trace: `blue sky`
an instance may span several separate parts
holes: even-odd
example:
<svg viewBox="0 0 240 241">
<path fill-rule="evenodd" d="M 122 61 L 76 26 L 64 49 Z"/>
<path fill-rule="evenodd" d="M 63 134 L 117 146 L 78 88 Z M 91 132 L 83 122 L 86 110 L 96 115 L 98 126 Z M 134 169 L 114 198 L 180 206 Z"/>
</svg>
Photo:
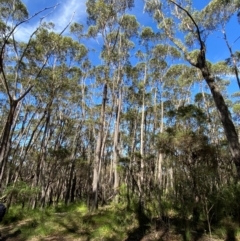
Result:
<svg viewBox="0 0 240 241">
<path fill-rule="evenodd" d="M 86 5 L 85 7 L 86 0 L 67 0 L 63 1 L 53 0 L 23 0 L 23 2 L 27 7 L 30 14 L 31 15 L 47 7 L 50 7 L 59 4 L 54 10 L 47 11 L 43 13 L 36 17 L 27 24 L 21 27 L 17 33 L 17 37 L 24 40 L 27 40 L 29 35 L 35 30 L 39 23 L 41 17 L 46 16 L 45 20 L 53 22 L 56 26 L 55 25 L 55 30 L 59 32 L 67 25 L 73 16 L 73 21 L 75 21 L 84 24 L 86 21 L 87 16 L 86 11 Z M 228 57 L 228 51 L 225 47 L 225 42 L 221 39 L 222 37 L 221 33 L 219 32 L 210 37 L 207 43 L 208 51 L 208 58 L 212 61 L 216 61 L 222 58 Z M 135 7 L 131 13 L 136 15 L 141 25 L 147 26 L 151 26 L 156 29 L 156 25 L 152 19 L 147 13 L 143 13 L 143 0 L 135 0 Z M 240 35 L 240 26 L 237 22 L 237 18 L 233 18 L 230 25 L 228 27 L 228 34 L 230 39 L 230 43 L 233 43 L 236 38 Z M 209 0 L 195 0 L 194 5 L 197 9 L 201 9 L 209 3 Z M 233 45 L 233 49 L 240 49 L 240 40 Z"/>
<path fill-rule="evenodd" d="M 36 29 L 39 24 L 40 19 L 45 16 L 45 21 L 49 22 L 50 21 L 55 24 L 55 30 L 60 33 L 67 25 L 71 21 L 80 23 L 85 24 L 87 16 L 86 11 L 86 5 L 85 7 L 86 0 L 67 0 L 63 1 L 51 0 L 21 0 L 26 5 L 28 10 L 31 15 L 47 7 L 57 5 L 56 8 L 42 13 L 29 22 L 30 23 L 25 24 L 19 28 L 16 34 L 18 39 L 24 40 L 26 41 L 32 32 Z M 221 32 L 216 32 L 208 38 L 207 43 L 207 57 L 210 61 L 216 62 L 220 60 L 224 60 L 225 58 L 229 57 L 229 53 L 223 40 Z M 135 6 L 131 13 L 135 15 L 142 26 L 150 26 L 156 29 L 156 24 L 151 17 L 148 16 L 148 14 L 143 12 L 143 7 L 144 5 L 143 0 L 135 0 Z M 234 42 L 240 35 L 240 25 L 237 21 L 235 16 L 231 21 L 227 28 L 227 32 L 229 39 L 229 41 L 233 48 L 233 50 L 240 50 L 240 38 L 235 44 Z M 211 1 L 207 0 L 194 0 L 194 5 L 196 9 L 201 9 L 207 5 Z M 237 86 L 236 81 L 233 80 L 229 89 L 230 93 L 238 90 Z M 64 33 L 67 34 L 67 31 Z"/>
<path fill-rule="evenodd" d="M 67 25 L 73 17 L 73 21 L 82 22 L 86 21 L 86 13 L 85 0 L 67 0 L 63 1 L 51 0 L 21 0 L 26 6 L 31 16 L 32 15 L 43 9 L 57 5 L 55 9 L 50 9 L 52 10 L 45 11 L 37 16 L 28 23 L 21 27 L 17 33 L 17 38 L 20 39 L 27 40 L 29 36 L 38 26 L 41 18 L 45 16 L 45 22 L 53 22 L 55 25 L 55 30 L 60 33 Z"/>
</svg>

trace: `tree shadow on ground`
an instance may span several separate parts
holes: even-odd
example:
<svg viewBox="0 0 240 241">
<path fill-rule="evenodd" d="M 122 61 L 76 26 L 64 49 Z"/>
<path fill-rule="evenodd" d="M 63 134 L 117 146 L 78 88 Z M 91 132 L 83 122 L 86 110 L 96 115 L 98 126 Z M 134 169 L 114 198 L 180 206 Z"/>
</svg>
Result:
<svg viewBox="0 0 240 241">
<path fill-rule="evenodd" d="M 24 241 L 25 239 L 20 238 L 21 232 L 20 230 L 16 230 L 16 231 L 7 235 L 3 236 L 2 237 L 1 241 L 6 241 L 10 239 L 13 240 L 19 240 Z"/>
<path fill-rule="evenodd" d="M 197 225 L 188 220 L 187 220 L 180 218 L 176 218 L 174 219 L 170 219 L 171 226 L 173 226 L 176 233 L 182 236 L 183 241 L 188 241 L 190 240 L 195 241 L 202 240 L 205 234 L 206 226 L 204 223 Z"/>
<path fill-rule="evenodd" d="M 68 221 L 68 223 L 62 221 L 58 221 L 58 224 L 62 227 L 63 227 L 65 231 L 62 232 L 64 233 L 73 234 L 77 234 L 85 237 L 88 236 L 90 236 L 90 232 L 87 230 L 82 230 L 80 226 L 79 228 L 79 224 L 78 222 L 74 220 L 69 218 Z"/>
<path fill-rule="evenodd" d="M 238 241 L 236 238 L 236 229 L 232 226 L 230 225 L 226 227 L 226 232 L 227 230 L 226 234 L 227 236 L 225 240 L 226 241 Z"/>
<path fill-rule="evenodd" d="M 65 220 L 65 221 L 60 219 L 55 221 L 64 229 L 63 234 L 66 232 L 67 233 L 73 233 L 73 235 L 77 235 L 85 240 L 89 241 L 90 240 L 98 240 L 97 238 L 99 238 L 99 240 L 109 241 L 115 241 L 120 240 L 121 235 L 122 235 L 121 231 L 116 228 L 118 221 L 117 221 L 113 212 L 104 210 L 105 211 L 100 211 L 95 213 L 91 213 L 83 216 L 82 218 L 76 219 L 72 216 L 68 216 Z M 109 237 L 105 234 L 109 232 Z"/>
<path fill-rule="evenodd" d="M 131 232 L 128 234 L 128 238 L 124 240 L 126 241 L 140 241 L 145 235 L 150 228 L 150 220 L 146 215 L 143 210 L 141 203 L 139 203 L 137 209 L 137 219 L 139 224 L 137 228 L 136 228 Z"/>
</svg>

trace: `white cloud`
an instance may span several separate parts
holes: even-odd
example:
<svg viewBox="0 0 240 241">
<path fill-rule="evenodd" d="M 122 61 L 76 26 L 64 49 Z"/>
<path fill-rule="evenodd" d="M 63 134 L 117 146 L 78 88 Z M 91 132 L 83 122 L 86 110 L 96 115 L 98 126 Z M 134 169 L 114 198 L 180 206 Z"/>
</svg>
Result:
<svg viewBox="0 0 240 241">
<path fill-rule="evenodd" d="M 53 18 L 50 18 L 49 21 L 51 21 L 56 25 L 56 29 L 57 31 L 61 31 L 68 25 L 72 18 L 73 18 L 73 21 L 80 21 L 86 18 L 86 4 L 85 6 L 86 1 L 84 0 L 80 1 L 78 0 L 68 0 L 70 1 L 65 1 L 63 5 L 63 3 L 60 4 L 60 8 L 59 11 L 55 11 L 53 15 Z"/>
<path fill-rule="evenodd" d="M 34 31 L 35 31 L 38 26 L 37 24 L 32 25 L 28 24 L 28 25 L 26 24 L 22 24 L 24 25 L 19 26 L 16 30 L 14 34 L 14 36 L 16 40 L 25 41 L 27 42 L 29 39 L 29 38 Z"/>
<path fill-rule="evenodd" d="M 86 18 L 86 0 L 67 0 L 69 1 L 64 1 L 64 3 L 60 3 L 52 13 L 48 15 L 47 13 L 45 14 L 46 18 L 43 20 L 46 22 L 53 22 L 55 25 L 54 31 L 59 32 L 60 32 L 71 22 L 69 21 L 83 23 Z M 38 28 L 40 21 L 40 18 L 44 16 L 44 13 L 40 15 L 39 14 L 38 19 L 39 21 L 33 20 L 18 27 L 15 33 L 15 37 L 17 40 L 24 41 L 28 41 L 29 38 L 32 33 Z"/>
</svg>

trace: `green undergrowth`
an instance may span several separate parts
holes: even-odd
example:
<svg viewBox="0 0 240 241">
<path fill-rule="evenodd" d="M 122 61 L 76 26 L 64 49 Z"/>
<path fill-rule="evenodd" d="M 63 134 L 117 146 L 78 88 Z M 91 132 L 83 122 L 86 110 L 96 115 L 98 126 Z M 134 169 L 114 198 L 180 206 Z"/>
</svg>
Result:
<svg viewBox="0 0 240 241">
<path fill-rule="evenodd" d="M 15 206 L 9 209 L 2 223 L 1 228 L 3 236 L 9 237 L 14 233 L 18 233 L 18 240 L 30 240 L 35 237 L 39 240 L 45 240 L 46 237 L 57 236 L 64 237 L 68 240 L 95 241 L 109 241 L 136 240 L 136 237 L 144 238 L 144 235 L 156 231 L 159 227 L 163 232 L 166 227 L 171 228 L 170 233 L 178 234 L 180 239 L 171 239 L 183 241 L 200 240 L 208 233 L 206 224 L 202 223 L 197 229 L 193 229 L 192 225 L 186 225 L 184 221 L 176 217 L 168 220 L 165 224 L 158 225 L 158 219 L 152 218 L 151 220 L 143 213 L 140 215 L 137 205 L 133 206 L 127 208 L 125 204 L 114 204 L 99 208 L 99 210 L 94 212 L 89 212 L 87 206 L 83 202 L 66 206 L 62 204 L 55 207 L 33 210 L 23 209 L 19 206 Z M 212 226 L 212 234 L 215 240 L 240 240 L 240 230 L 238 225 L 229 219 L 225 219 L 217 226 Z M 198 230 L 202 230 L 199 234 Z"/>
<path fill-rule="evenodd" d="M 21 239 L 26 240 L 36 237 L 42 238 L 53 235 L 62 236 L 70 236 L 72 239 L 77 238 L 81 238 L 81 240 L 92 240 L 90 241 L 99 240 L 97 241 L 104 240 L 104 241 L 111 240 L 121 241 L 127 238 L 127 233 L 138 226 L 138 221 L 133 211 L 128 211 L 124 205 L 113 205 L 102 208 L 95 212 L 90 213 L 86 205 L 81 203 L 67 206 L 65 205 L 60 205 L 54 208 L 49 208 L 42 210 L 32 210 L 22 209 L 18 206 L 10 208 L 2 223 L 2 227 L 13 227 L 9 232 L 14 232 L 18 231 Z"/>
</svg>

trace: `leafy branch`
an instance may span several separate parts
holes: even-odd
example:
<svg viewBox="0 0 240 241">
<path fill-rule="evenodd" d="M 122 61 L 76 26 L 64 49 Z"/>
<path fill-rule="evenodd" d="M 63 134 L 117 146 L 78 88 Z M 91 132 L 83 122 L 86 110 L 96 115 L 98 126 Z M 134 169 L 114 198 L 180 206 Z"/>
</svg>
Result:
<svg viewBox="0 0 240 241">
<path fill-rule="evenodd" d="M 197 63 L 196 65 L 195 63 L 195 67 L 202 68 L 205 66 L 206 62 L 205 54 L 206 52 L 206 47 L 204 41 L 202 40 L 200 30 L 198 25 L 192 16 L 187 10 L 177 3 L 175 1 L 169 0 L 169 1 L 175 5 L 180 9 L 186 13 L 187 15 L 191 20 L 195 26 L 196 28 L 197 37 L 200 44 L 200 52 L 198 56 Z M 192 62 L 191 64 L 193 65 Z"/>
</svg>

